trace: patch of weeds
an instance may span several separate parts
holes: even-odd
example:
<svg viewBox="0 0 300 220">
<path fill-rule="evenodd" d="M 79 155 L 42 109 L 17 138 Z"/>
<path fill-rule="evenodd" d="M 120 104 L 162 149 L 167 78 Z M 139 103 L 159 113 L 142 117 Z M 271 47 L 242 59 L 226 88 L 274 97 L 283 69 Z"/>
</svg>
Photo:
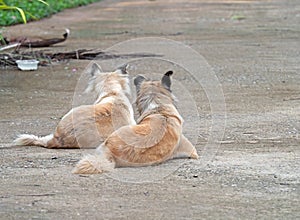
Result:
<svg viewBox="0 0 300 220">
<path fill-rule="evenodd" d="M 101 1 L 99 0 L 63 0 L 59 1 L 55 0 L 48 0 L 44 1 L 38 0 L 7 0 L 3 1 L 0 1 L 8 7 L 12 8 L 0 8 L 0 26 L 7 26 L 20 23 L 26 23 L 26 21 L 34 20 L 38 20 L 45 17 L 49 17 L 51 15 L 61 11 L 67 8 L 77 7 L 89 4 L 94 2 Z M 23 13 L 20 12 L 23 11 Z"/>
</svg>

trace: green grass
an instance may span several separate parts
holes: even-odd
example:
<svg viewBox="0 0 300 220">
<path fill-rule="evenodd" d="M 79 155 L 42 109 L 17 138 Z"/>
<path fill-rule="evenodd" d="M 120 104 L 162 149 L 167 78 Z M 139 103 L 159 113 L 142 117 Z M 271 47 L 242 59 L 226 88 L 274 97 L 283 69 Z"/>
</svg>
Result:
<svg viewBox="0 0 300 220">
<path fill-rule="evenodd" d="M 61 11 L 67 8 L 71 8 L 89 4 L 93 2 L 101 1 L 99 0 L 43 0 L 49 4 L 49 6 L 40 2 L 36 0 L 5 0 L 5 5 L 12 6 L 20 8 L 25 12 L 26 19 L 27 21 L 34 20 L 38 20 L 42 18 L 47 17 L 51 15 Z M 24 22 L 18 10 L 0 10 L 0 26 L 7 26 Z"/>
</svg>

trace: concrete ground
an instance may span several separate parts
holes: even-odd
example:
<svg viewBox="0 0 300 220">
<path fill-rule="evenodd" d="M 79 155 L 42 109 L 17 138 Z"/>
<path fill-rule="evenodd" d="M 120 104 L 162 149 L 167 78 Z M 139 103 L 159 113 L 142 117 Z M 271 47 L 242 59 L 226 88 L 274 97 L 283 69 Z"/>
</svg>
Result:
<svg viewBox="0 0 300 220">
<path fill-rule="evenodd" d="M 184 132 L 194 143 L 200 155 L 200 160 L 177 160 L 153 167 L 120 169 L 116 175 L 77 176 L 70 172 L 85 150 L 55 150 L 36 147 L 14 147 L 11 143 L 18 134 L 27 133 L 46 135 L 53 132 L 58 121 L 74 104 L 73 96 L 76 85 L 84 69 L 90 61 L 74 60 L 40 68 L 33 72 L 24 72 L 14 69 L 0 69 L 0 152 L 1 156 L 0 171 L 1 175 L 0 194 L 0 219 L 283 219 L 300 219 L 300 142 L 299 138 L 300 122 L 300 54 L 299 50 L 300 28 L 300 1 L 248 1 L 212 0 L 126 1 L 106 0 L 84 7 L 68 10 L 37 22 L 9 27 L 4 30 L 7 36 L 55 36 L 66 28 L 71 29 L 71 36 L 67 41 L 47 50 L 54 51 L 68 51 L 83 48 L 93 48 L 106 49 L 126 40 L 144 37 L 157 37 L 174 40 L 189 46 L 202 56 L 211 68 L 209 73 L 217 77 L 218 81 L 208 82 L 212 86 L 220 86 L 226 107 L 218 111 L 214 111 L 210 98 L 213 94 L 205 89 L 207 85 L 195 80 L 208 73 L 200 73 L 194 77 L 181 67 L 163 60 L 138 60 L 132 63 L 132 75 L 143 73 L 156 79 L 168 68 L 174 68 L 174 93 L 179 99 L 178 108 L 186 122 Z M 215 118 L 221 135 L 211 140 Z M 224 135 L 221 129 L 226 125 Z"/>
</svg>

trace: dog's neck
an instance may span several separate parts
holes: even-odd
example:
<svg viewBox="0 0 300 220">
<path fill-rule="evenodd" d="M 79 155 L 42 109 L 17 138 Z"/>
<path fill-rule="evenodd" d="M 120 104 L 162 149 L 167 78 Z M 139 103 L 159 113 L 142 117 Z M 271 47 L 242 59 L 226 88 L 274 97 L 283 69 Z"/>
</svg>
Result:
<svg viewBox="0 0 300 220">
<path fill-rule="evenodd" d="M 101 104 L 113 101 L 114 99 L 119 98 L 130 101 L 129 97 L 131 96 L 126 92 L 125 94 L 124 91 L 107 91 L 109 92 L 104 92 L 100 93 L 97 99 L 94 104 Z"/>
<path fill-rule="evenodd" d="M 138 117 L 137 123 L 139 123 L 149 116 L 152 115 L 158 114 L 168 118 L 176 118 L 182 125 L 183 121 L 183 118 L 182 118 L 177 110 L 174 105 L 170 104 L 167 105 L 159 106 L 156 107 L 143 112 L 142 113 L 139 118 Z"/>
<path fill-rule="evenodd" d="M 140 116 L 138 120 L 138 122 L 142 121 L 145 118 L 150 115 L 156 114 L 160 114 L 165 116 L 168 117 L 176 117 L 182 124 L 183 120 L 172 101 L 168 99 L 164 99 L 163 97 L 158 96 L 152 97 L 148 99 L 140 99 L 139 102 L 138 107 L 140 112 Z"/>
<path fill-rule="evenodd" d="M 111 102 L 118 96 L 118 93 L 114 92 L 110 92 L 108 93 L 104 93 L 100 94 L 98 98 L 97 99 L 94 104 L 102 104 L 106 103 Z"/>
<path fill-rule="evenodd" d="M 97 87 L 96 91 L 98 91 L 98 96 L 94 104 L 97 104 L 102 102 L 106 100 L 105 99 L 116 97 L 120 97 L 128 99 L 130 102 L 131 93 L 128 81 L 126 84 L 126 88 L 124 89 L 122 89 L 121 85 L 117 84 L 118 83 L 112 84 L 102 82 L 98 84 Z"/>
</svg>

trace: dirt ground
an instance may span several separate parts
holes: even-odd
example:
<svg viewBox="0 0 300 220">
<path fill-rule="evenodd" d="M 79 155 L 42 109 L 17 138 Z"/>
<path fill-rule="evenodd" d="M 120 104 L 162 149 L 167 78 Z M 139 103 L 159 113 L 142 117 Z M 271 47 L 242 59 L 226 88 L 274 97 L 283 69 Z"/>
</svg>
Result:
<svg viewBox="0 0 300 220">
<path fill-rule="evenodd" d="M 300 28 L 300 1 L 246 1 L 214 0 L 126 1 L 105 0 L 85 7 L 68 10 L 41 21 L 5 28 L 5 34 L 9 36 L 55 36 L 68 27 L 71 31 L 71 36 L 66 42 L 48 49 L 54 51 L 68 51 L 81 48 L 95 48 L 106 49 L 120 42 L 140 37 L 161 37 L 181 42 L 191 47 L 205 58 L 217 77 L 222 89 L 226 106 L 226 121 L 225 133 L 210 146 L 216 147 L 208 154 L 206 146 L 211 134 L 211 120 L 214 115 L 206 91 L 179 67 L 173 66 L 179 73 L 173 77 L 190 92 L 193 102 L 187 101 L 179 88 L 175 86 L 174 91 L 179 100 L 179 109 L 186 121 L 184 133 L 191 138 L 201 156 L 198 161 L 186 160 L 171 161 L 156 167 L 120 169 L 124 174 L 135 175 L 132 181 L 106 175 L 80 176 L 71 174 L 71 170 L 83 154 L 85 150 L 54 150 L 35 147 L 13 147 L 11 143 L 18 134 L 27 133 L 42 135 L 52 133 L 60 118 L 72 107 L 74 91 L 78 80 L 89 61 L 72 61 L 41 68 L 37 71 L 24 72 L 14 69 L 1 69 L 0 94 L 0 152 L 1 156 L 0 219 L 277 219 L 300 219 L 300 142 L 299 138 L 300 122 L 300 54 L 299 50 Z M 140 71 L 147 73 L 141 66 L 149 64 L 149 69 L 159 73 L 171 65 L 163 63 L 160 67 L 159 62 L 136 63 L 135 75 Z M 209 155 L 209 160 L 203 157 Z"/>
</svg>

